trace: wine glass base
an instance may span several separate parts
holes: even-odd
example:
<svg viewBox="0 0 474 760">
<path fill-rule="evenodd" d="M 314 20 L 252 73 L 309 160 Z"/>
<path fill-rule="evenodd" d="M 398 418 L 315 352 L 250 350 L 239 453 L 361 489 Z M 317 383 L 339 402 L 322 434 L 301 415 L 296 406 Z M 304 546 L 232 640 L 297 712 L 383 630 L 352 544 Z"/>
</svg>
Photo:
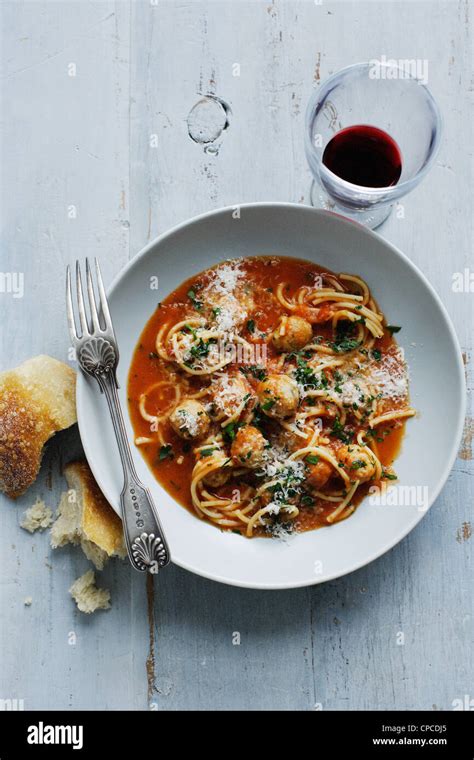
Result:
<svg viewBox="0 0 474 760">
<path fill-rule="evenodd" d="M 366 210 L 359 210 L 353 209 L 340 205 L 322 188 L 320 184 L 313 180 L 310 191 L 310 199 L 311 205 L 315 208 L 328 210 L 341 215 L 351 220 L 359 223 L 372 229 L 379 227 L 388 217 L 391 213 L 393 205 L 387 204 L 376 206 Z"/>
</svg>

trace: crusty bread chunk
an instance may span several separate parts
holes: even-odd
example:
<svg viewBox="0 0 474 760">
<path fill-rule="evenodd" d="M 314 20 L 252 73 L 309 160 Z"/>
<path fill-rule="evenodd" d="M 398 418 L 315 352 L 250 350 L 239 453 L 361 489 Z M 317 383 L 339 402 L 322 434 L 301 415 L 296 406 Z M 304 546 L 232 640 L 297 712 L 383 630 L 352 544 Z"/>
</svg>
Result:
<svg viewBox="0 0 474 760">
<path fill-rule="evenodd" d="M 97 484 L 86 461 L 74 461 L 64 467 L 64 473 L 70 490 L 62 494 L 57 514 L 57 518 L 51 528 L 51 544 L 54 549 L 68 543 L 79 544 L 87 557 L 100 571 L 110 556 L 126 557 L 126 552 L 121 521 L 104 497 Z"/>
<path fill-rule="evenodd" d="M 0 373 L 0 489 L 10 497 L 15 498 L 23 494 L 36 478 L 40 467 L 43 447 L 47 440 L 55 433 L 76 423 L 75 386 L 76 376 L 73 369 L 60 361 L 45 355 L 41 355 L 28 360 L 14 369 Z"/>
<path fill-rule="evenodd" d="M 99 609 L 110 609 L 110 592 L 106 589 L 100 589 L 95 584 L 95 572 L 91 569 L 82 576 L 75 580 L 69 590 L 76 603 L 79 610 L 85 613 L 92 613 Z"/>
<path fill-rule="evenodd" d="M 43 500 L 38 497 L 31 507 L 26 510 L 20 523 L 20 527 L 32 533 L 38 531 L 42 531 L 49 527 L 53 521 L 53 512 L 51 508 L 47 506 Z"/>
</svg>

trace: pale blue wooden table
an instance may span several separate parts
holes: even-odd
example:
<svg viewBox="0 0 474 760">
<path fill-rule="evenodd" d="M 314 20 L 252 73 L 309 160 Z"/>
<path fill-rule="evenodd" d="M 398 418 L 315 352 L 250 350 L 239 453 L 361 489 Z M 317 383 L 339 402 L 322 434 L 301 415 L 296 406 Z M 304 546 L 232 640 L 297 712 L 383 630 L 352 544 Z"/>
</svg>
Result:
<svg viewBox="0 0 474 760">
<path fill-rule="evenodd" d="M 25 292 L 23 299 L 1 292 L 1 369 L 12 366 L 32 355 L 44 352 L 65 360 L 68 345 L 64 313 L 64 264 L 86 254 L 100 257 L 107 283 L 147 242 L 177 222 L 218 206 L 253 200 L 306 202 L 310 182 L 303 151 L 304 108 L 312 91 L 328 74 L 350 63 L 379 57 L 428 60 L 429 84 L 442 109 L 446 130 L 437 163 L 430 175 L 380 231 L 423 269 L 449 310 L 465 354 L 470 390 L 474 293 L 452 291 L 453 274 L 473 266 L 472 86 L 470 81 L 473 5 L 467 2 L 346 2 L 214 0 L 23 1 L 3 2 L 2 87 L 2 272 L 24 272 Z M 23 698 L 25 708 L 243 709 L 452 709 L 454 700 L 474 695 L 472 672 L 472 545 L 469 532 L 473 506 L 472 417 L 460 454 L 443 493 L 425 519 L 401 544 L 370 566 L 337 581 L 297 591 L 255 592 L 217 585 L 171 566 L 147 593 L 145 579 L 124 564 L 110 563 L 99 580 L 112 590 L 112 610 L 87 617 L 77 611 L 67 592 L 72 580 L 89 566 L 74 547 L 51 553 L 46 535 L 31 536 L 18 528 L 21 515 L 39 494 L 53 507 L 65 486 L 60 467 L 81 450 L 75 428 L 50 444 L 36 485 L 17 504 L 1 499 L 1 557 L 0 698 Z M 217 95 L 230 105 L 229 126 L 208 152 L 188 135 L 188 114 L 205 94 Z"/>
</svg>

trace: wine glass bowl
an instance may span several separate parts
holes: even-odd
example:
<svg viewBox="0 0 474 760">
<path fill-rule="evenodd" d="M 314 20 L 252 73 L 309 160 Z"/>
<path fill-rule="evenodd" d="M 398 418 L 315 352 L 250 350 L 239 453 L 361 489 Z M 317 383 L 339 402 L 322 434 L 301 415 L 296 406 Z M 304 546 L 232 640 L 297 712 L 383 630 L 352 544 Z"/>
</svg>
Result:
<svg viewBox="0 0 474 760">
<path fill-rule="evenodd" d="M 415 188 L 432 166 L 439 147 L 441 134 L 441 118 L 437 104 L 426 86 L 403 67 L 393 62 L 364 62 L 347 67 L 328 78 L 314 94 L 307 107 L 305 133 L 305 152 L 313 177 L 311 200 L 313 206 L 332 210 L 372 228 L 381 224 L 389 214 L 395 202 Z M 334 137 L 344 130 L 356 126 L 360 128 L 374 128 L 391 141 L 401 154 L 401 172 L 397 182 L 381 187 L 354 183 L 331 171 L 325 150 Z M 359 161 L 365 161 L 364 155 L 355 144 L 354 150 Z M 377 152 L 374 152 L 373 161 L 377 161 Z M 368 176 L 363 170 L 361 177 Z"/>
</svg>

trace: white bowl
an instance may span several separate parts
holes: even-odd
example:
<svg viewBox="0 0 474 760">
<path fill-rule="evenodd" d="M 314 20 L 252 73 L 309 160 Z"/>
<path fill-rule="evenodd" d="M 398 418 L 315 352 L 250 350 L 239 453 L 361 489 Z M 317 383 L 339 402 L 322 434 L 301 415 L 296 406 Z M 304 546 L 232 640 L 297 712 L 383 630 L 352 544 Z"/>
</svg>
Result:
<svg viewBox="0 0 474 760">
<path fill-rule="evenodd" d="M 180 566 L 205 577 L 233 585 L 264 589 L 294 588 L 330 580 L 364 566 L 396 545 L 420 520 L 446 482 L 460 442 L 465 411 L 465 382 L 460 350 L 451 321 L 433 288 L 407 257 L 376 234 L 336 215 L 295 204 L 261 203 L 241 206 L 238 219 L 234 207 L 205 214 L 178 226 L 155 240 L 133 259 L 115 279 L 108 294 L 121 356 L 118 371 L 121 397 L 130 441 L 134 440 L 126 403 L 127 378 L 133 351 L 141 333 L 158 302 L 189 277 L 226 258 L 267 254 L 305 258 L 337 272 L 356 273 L 366 280 L 390 323 L 403 326 L 397 337 L 409 364 L 411 401 L 420 414 L 408 422 L 402 450 L 396 462 L 399 502 L 409 493 L 419 496 L 408 505 L 378 506 L 365 499 L 351 518 L 329 527 L 293 536 L 287 543 L 266 538 L 249 539 L 222 531 L 190 514 L 159 485 L 135 446 L 131 445 L 138 475 L 151 489 L 169 543 L 172 560 Z M 122 486 L 122 471 L 107 406 L 96 384 L 80 374 L 77 389 L 79 427 L 87 459 L 100 486 L 111 505 L 117 510 Z M 159 276 L 159 290 L 150 289 L 150 278 Z"/>
</svg>

